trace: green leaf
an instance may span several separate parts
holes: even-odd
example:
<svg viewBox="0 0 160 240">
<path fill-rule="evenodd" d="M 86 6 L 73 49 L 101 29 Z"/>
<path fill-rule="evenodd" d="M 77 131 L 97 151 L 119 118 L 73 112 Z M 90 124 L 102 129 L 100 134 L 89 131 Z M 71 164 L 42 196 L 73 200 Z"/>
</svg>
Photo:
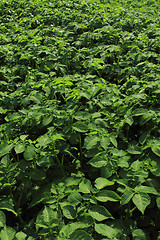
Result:
<svg viewBox="0 0 160 240">
<path fill-rule="evenodd" d="M 111 227 L 106 225 L 107 224 L 95 224 L 95 230 L 97 233 L 107 237 L 109 239 L 114 239 L 114 238 L 116 235 L 117 234 L 117 230 Z"/>
<path fill-rule="evenodd" d="M 75 230 L 70 236 L 70 240 L 94 240 L 91 235 L 86 232 L 87 231 L 81 230 Z"/>
<path fill-rule="evenodd" d="M 92 186 L 90 180 L 86 179 L 83 178 L 82 182 L 79 184 L 79 188 L 82 193 L 90 193 L 91 189 L 92 191 Z"/>
<path fill-rule="evenodd" d="M 157 190 L 152 187 L 146 186 L 141 186 L 143 185 L 139 186 L 136 186 L 134 190 L 137 192 L 141 192 L 148 193 L 156 195 L 158 194 Z"/>
<path fill-rule="evenodd" d="M 49 207 L 45 206 L 44 209 L 39 212 L 36 220 L 36 230 L 38 231 L 39 228 L 42 228 L 47 229 L 51 227 L 56 219 L 56 213 Z"/>
<path fill-rule="evenodd" d="M 92 207 L 88 212 L 89 214 L 92 218 L 97 220 L 98 221 L 102 221 L 109 218 L 112 218 L 112 216 L 108 210 L 104 207 L 99 205 L 96 205 Z"/>
<path fill-rule="evenodd" d="M 100 168 L 104 166 L 106 166 L 108 161 L 104 155 L 98 155 L 100 154 L 97 155 L 88 162 L 90 165 L 96 168 Z"/>
<path fill-rule="evenodd" d="M 80 121 L 77 121 L 77 122 L 73 124 L 73 129 L 78 132 L 87 132 L 88 130 L 88 125 L 87 125 L 84 123 Z"/>
<path fill-rule="evenodd" d="M 110 145 L 110 141 L 111 142 L 109 137 L 105 137 L 103 135 L 100 141 L 101 147 L 105 149 L 103 150 L 107 150 L 109 145 Z"/>
<path fill-rule="evenodd" d="M 29 161 L 34 159 L 36 155 L 34 146 L 32 143 L 29 147 L 28 145 L 24 153 L 24 156 L 25 160 Z"/>
<path fill-rule="evenodd" d="M 37 169 L 32 169 L 29 174 L 30 174 L 30 176 L 33 180 L 38 181 L 40 181 L 44 179 L 45 178 L 45 174 L 42 170 L 35 168 Z"/>
<path fill-rule="evenodd" d="M 75 219 L 76 217 L 76 212 L 74 208 L 72 207 L 74 206 L 68 205 L 62 207 L 63 215 L 68 219 Z"/>
<path fill-rule="evenodd" d="M 109 190 L 102 190 L 99 192 L 98 193 L 96 197 L 97 200 L 102 202 L 113 201 L 111 202 L 119 201 L 121 199 L 119 195 L 113 191 Z"/>
<path fill-rule="evenodd" d="M 77 192 L 72 192 L 68 197 L 68 201 L 71 205 L 75 206 L 79 204 L 81 202 L 82 198 L 81 194 Z"/>
<path fill-rule="evenodd" d="M 117 148 L 118 144 L 116 138 L 114 137 L 110 137 L 110 140 L 113 145 Z"/>
<path fill-rule="evenodd" d="M 83 220 L 85 221 L 78 222 L 74 222 L 63 226 L 61 230 L 60 229 L 59 237 L 63 239 L 67 238 L 68 239 L 69 237 L 75 230 L 80 229 L 86 228 L 85 229 L 93 224 L 93 221 L 92 217 L 88 216 Z"/>
<path fill-rule="evenodd" d="M 160 196 L 157 196 L 156 201 L 157 206 L 160 210 Z"/>
<path fill-rule="evenodd" d="M 153 145 L 151 148 L 151 149 L 153 152 L 155 154 L 160 157 L 160 145 Z"/>
<path fill-rule="evenodd" d="M 13 147 L 13 144 L 8 145 L 7 143 L 2 143 L 4 144 L 0 144 L 0 157 L 1 157 L 9 153 Z"/>
<path fill-rule="evenodd" d="M 129 146 L 129 148 L 127 150 L 128 153 L 133 154 L 141 154 L 142 152 L 141 153 L 141 148 L 138 146 L 133 145 Z"/>
<path fill-rule="evenodd" d="M 43 135 L 41 136 L 37 139 L 38 145 L 39 146 L 45 148 L 47 146 L 49 146 L 47 145 L 51 142 L 51 138 L 47 135 Z"/>
<path fill-rule="evenodd" d="M 139 143 L 143 145 L 149 136 L 150 132 L 151 131 L 144 131 L 139 138 Z"/>
<path fill-rule="evenodd" d="M 99 138 L 95 135 L 89 135 L 85 138 L 84 143 L 84 147 L 88 150 L 89 150 L 95 147 L 97 144 L 99 140 Z"/>
<path fill-rule="evenodd" d="M 5 199 L 1 199 L 0 202 L 0 209 L 5 210 L 11 212 L 15 215 L 17 216 L 17 214 L 14 209 L 14 207 L 13 200 L 10 198 L 3 198 Z"/>
<path fill-rule="evenodd" d="M 131 165 L 131 169 L 132 167 L 133 171 L 137 171 L 140 170 L 141 166 L 142 168 L 142 162 L 141 162 L 138 160 L 134 161 Z"/>
<path fill-rule="evenodd" d="M 134 190 L 130 189 L 132 188 L 127 188 L 121 198 L 121 204 L 124 205 L 128 203 L 130 201 L 134 194 Z"/>
<path fill-rule="evenodd" d="M 25 151 L 25 144 L 21 143 L 19 144 L 17 144 L 14 149 L 16 153 L 17 154 L 21 153 Z"/>
<path fill-rule="evenodd" d="M 0 211 L 0 228 L 5 226 L 6 224 L 6 217 L 3 211 Z"/>
<path fill-rule="evenodd" d="M 43 126 L 47 126 L 48 125 L 52 122 L 53 118 L 53 116 L 46 116 L 43 120 Z"/>
<path fill-rule="evenodd" d="M 16 240 L 25 240 L 27 236 L 24 232 L 21 231 L 21 232 L 16 233 L 15 238 L 16 236 Z"/>
<path fill-rule="evenodd" d="M 107 186 L 111 186 L 115 184 L 114 183 L 113 181 L 109 181 L 109 180 L 105 178 L 100 177 L 96 179 L 95 182 L 95 187 L 98 189 L 102 189 Z"/>
<path fill-rule="evenodd" d="M 135 194 L 132 199 L 134 204 L 135 204 L 138 209 L 142 212 L 143 215 L 146 208 L 150 203 L 151 200 L 148 194 L 146 193 L 142 193 L 144 192 L 136 194 Z"/>
<path fill-rule="evenodd" d="M 6 226 L 1 230 L 0 235 L 0 239 L 7 240 L 13 240 L 15 236 L 16 231 L 12 228 L 7 226 Z"/>
<path fill-rule="evenodd" d="M 132 231 L 133 240 L 142 240 L 147 239 L 145 234 L 144 231 L 143 231 L 140 229 L 136 229 Z"/>
</svg>

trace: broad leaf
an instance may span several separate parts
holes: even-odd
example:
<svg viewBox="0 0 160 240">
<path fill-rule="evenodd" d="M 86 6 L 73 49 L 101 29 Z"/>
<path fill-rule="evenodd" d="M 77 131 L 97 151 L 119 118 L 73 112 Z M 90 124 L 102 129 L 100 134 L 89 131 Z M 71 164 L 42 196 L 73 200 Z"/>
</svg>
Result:
<svg viewBox="0 0 160 240">
<path fill-rule="evenodd" d="M 5 144 L 0 144 L 0 157 L 1 157 L 9 153 L 13 147 L 13 144 L 8 145 L 7 143 L 3 143 Z"/>
<path fill-rule="evenodd" d="M 104 207 L 99 205 L 96 205 L 94 206 L 88 211 L 89 215 L 98 221 L 102 221 L 109 218 L 112 218 L 112 216 L 108 210 Z"/>
<path fill-rule="evenodd" d="M 25 160 L 29 161 L 34 159 L 36 155 L 34 145 L 31 144 L 30 146 L 27 146 L 26 151 L 25 149 L 24 156 Z"/>
<path fill-rule="evenodd" d="M 0 211 L 0 228 L 5 226 L 6 224 L 6 217 L 3 211 Z"/>
<path fill-rule="evenodd" d="M 72 219 L 76 218 L 76 212 L 74 208 L 72 207 L 74 206 L 68 205 L 62 207 L 63 215 L 68 219 Z"/>
<path fill-rule="evenodd" d="M 109 239 L 114 239 L 114 238 L 116 235 L 117 234 L 117 230 L 111 227 L 106 225 L 107 224 L 95 224 L 95 230 L 97 233 L 107 237 Z"/>
<path fill-rule="evenodd" d="M 128 153 L 133 154 L 141 154 L 141 148 L 138 146 L 132 145 L 130 146 L 129 146 L 128 150 L 127 148 Z"/>
<path fill-rule="evenodd" d="M 110 141 L 111 142 L 109 137 L 102 136 L 101 140 L 100 141 L 101 147 L 105 148 L 103 149 L 106 150 L 107 150 L 109 145 L 110 145 Z"/>
<path fill-rule="evenodd" d="M 7 240 L 13 240 L 15 236 L 16 231 L 12 228 L 7 226 L 6 228 L 6 226 L 1 230 L 0 235 L 0 239 Z"/>
<path fill-rule="evenodd" d="M 136 186 L 134 190 L 137 192 L 141 192 L 148 193 L 156 195 L 158 194 L 157 190 L 152 187 L 146 186 L 141 186 L 143 185 L 139 186 Z"/>
<path fill-rule="evenodd" d="M 71 193 L 68 197 L 68 201 L 71 205 L 76 206 L 77 205 L 81 202 L 82 198 L 81 194 L 77 192 L 75 192 Z"/>
<path fill-rule="evenodd" d="M 17 216 L 17 214 L 14 209 L 14 207 L 13 200 L 10 198 L 3 198 L 5 199 L 1 199 L 0 202 L 0 209 L 5 210 L 11 212 L 15 215 Z"/>
<path fill-rule="evenodd" d="M 124 205 L 128 203 L 130 201 L 134 194 L 134 190 L 130 189 L 132 188 L 127 188 L 121 198 L 121 204 Z"/>
<path fill-rule="evenodd" d="M 89 135 L 85 138 L 84 143 L 84 147 L 88 150 L 89 150 L 95 147 L 97 144 L 99 140 L 99 138 L 95 135 Z"/>
<path fill-rule="evenodd" d="M 105 156 L 101 155 L 96 155 L 95 157 L 91 159 L 88 163 L 92 166 L 96 168 L 100 168 L 106 165 L 108 161 Z"/>
<path fill-rule="evenodd" d="M 76 121 L 78 122 L 74 123 L 73 128 L 75 131 L 80 132 L 87 132 L 88 130 L 88 125 L 87 125 L 84 123 L 80 121 Z"/>
<path fill-rule="evenodd" d="M 73 232 L 70 236 L 70 240 L 94 240 L 90 234 L 83 230 L 77 230 Z"/>
<path fill-rule="evenodd" d="M 91 189 L 92 191 L 92 186 L 90 180 L 86 179 L 83 178 L 82 182 L 79 184 L 79 188 L 82 193 L 90 193 Z"/>
<path fill-rule="evenodd" d="M 160 145 L 153 145 L 151 148 L 151 149 L 153 152 L 155 154 L 160 157 Z"/>
<path fill-rule="evenodd" d="M 135 204 L 138 209 L 142 212 L 143 215 L 146 208 L 150 203 L 151 200 L 148 194 L 146 193 L 142 193 L 144 192 L 136 194 L 135 194 L 132 199 L 134 204 Z"/>
<path fill-rule="evenodd" d="M 27 235 L 23 232 L 22 231 L 17 233 L 16 232 L 15 238 L 16 236 L 16 240 L 26 240 Z M 28 239 L 27 238 L 27 240 L 28 240 Z"/>
<path fill-rule="evenodd" d="M 100 177 L 96 179 L 95 182 L 95 187 L 98 189 L 102 189 L 107 186 L 111 186 L 115 184 L 114 183 L 113 181 L 109 181 L 109 180 L 105 178 Z"/>
<path fill-rule="evenodd" d="M 36 220 L 36 229 L 38 230 L 40 228 L 49 229 L 47 228 L 51 227 L 54 222 L 54 221 L 56 218 L 56 213 L 49 207 L 45 206 L 44 209 L 39 212 Z"/>
<path fill-rule="evenodd" d="M 14 149 L 16 153 L 17 154 L 21 153 L 25 151 L 25 144 L 21 143 L 19 144 L 17 144 Z"/>
<path fill-rule="evenodd" d="M 139 229 L 136 229 L 132 231 L 133 240 L 140 240 L 149 239 L 147 238 L 146 237 L 146 236 L 143 230 Z"/>
<path fill-rule="evenodd" d="M 102 190 L 96 195 L 96 199 L 99 201 L 103 202 L 112 201 L 112 202 L 119 201 L 121 199 L 119 195 L 115 192 L 110 190 Z"/>
<path fill-rule="evenodd" d="M 159 195 L 156 199 L 156 203 L 158 208 L 160 209 L 160 197 Z"/>
</svg>

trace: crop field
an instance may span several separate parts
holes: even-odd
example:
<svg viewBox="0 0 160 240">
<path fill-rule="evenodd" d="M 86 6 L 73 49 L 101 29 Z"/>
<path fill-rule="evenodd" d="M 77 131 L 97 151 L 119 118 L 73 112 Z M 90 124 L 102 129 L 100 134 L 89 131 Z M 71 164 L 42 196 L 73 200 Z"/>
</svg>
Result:
<svg viewBox="0 0 160 240">
<path fill-rule="evenodd" d="M 0 240 L 7 240 L 160 240 L 160 7 L 159 0 L 103 0 L 99 1 L 83 0 L 0 0 L 0 7 Z"/>
</svg>

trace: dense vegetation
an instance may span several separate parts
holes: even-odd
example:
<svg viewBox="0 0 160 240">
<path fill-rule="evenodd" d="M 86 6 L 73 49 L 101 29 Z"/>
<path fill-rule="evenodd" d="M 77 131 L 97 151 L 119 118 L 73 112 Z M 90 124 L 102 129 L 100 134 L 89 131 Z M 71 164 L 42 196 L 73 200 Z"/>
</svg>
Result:
<svg viewBox="0 0 160 240">
<path fill-rule="evenodd" d="M 58 0 L 5 0 L 0 2 L 0 239 L 5 240 L 105 240 L 109 239 L 116 240 L 155 240 L 160 239 L 160 87 L 160 8 L 158 0 L 110 0 L 102 2 Z"/>
</svg>

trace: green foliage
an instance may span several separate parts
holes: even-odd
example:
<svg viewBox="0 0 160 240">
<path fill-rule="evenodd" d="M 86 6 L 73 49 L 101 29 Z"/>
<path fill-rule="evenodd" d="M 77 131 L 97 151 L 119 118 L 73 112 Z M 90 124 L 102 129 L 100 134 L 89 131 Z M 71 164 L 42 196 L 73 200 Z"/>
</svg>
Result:
<svg viewBox="0 0 160 240">
<path fill-rule="evenodd" d="M 0 1 L 0 159 L 0 239 L 5 240 L 94 240 L 118 239 L 128 240 L 149 239 L 158 240 L 160 236 L 159 222 L 160 210 L 160 115 L 159 111 L 160 105 L 160 67 L 160 30 L 159 0 L 139 1 L 119 0 L 103 1 L 75 0 L 71 1 L 39 0 L 30 1 L 22 0 Z"/>
</svg>

